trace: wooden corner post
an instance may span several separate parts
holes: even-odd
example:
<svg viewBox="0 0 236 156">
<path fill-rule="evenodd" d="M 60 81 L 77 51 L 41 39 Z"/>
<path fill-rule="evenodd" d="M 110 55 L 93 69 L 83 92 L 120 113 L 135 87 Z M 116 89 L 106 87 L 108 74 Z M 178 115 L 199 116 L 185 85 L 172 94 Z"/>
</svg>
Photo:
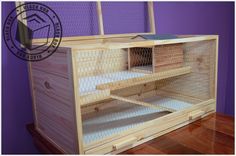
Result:
<svg viewBox="0 0 236 156">
<path fill-rule="evenodd" d="M 153 2 L 151 1 L 149 2 L 148 3 L 148 12 L 149 18 L 150 32 L 151 33 L 155 34 L 156 33 L 155 24 L 154 9 Z"/>
<path fill-rule="evenodd" d="M 97 11 L 98 21 L 99 31 L 99 35 L 104 35 L 104 31 L 103 20 L 102 10 L 101 3 L 99 0 L 97 3 Z"/>
</svg>

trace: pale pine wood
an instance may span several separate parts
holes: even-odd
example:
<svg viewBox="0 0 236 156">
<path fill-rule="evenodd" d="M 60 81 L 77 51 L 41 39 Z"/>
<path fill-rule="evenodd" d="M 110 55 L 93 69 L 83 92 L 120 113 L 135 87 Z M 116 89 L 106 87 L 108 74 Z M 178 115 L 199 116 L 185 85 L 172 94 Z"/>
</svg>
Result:
<svg viewBox="0 0 236 156">
<path fill-rule="evenodd" d="M 217 99 L 217 95 L 218 85 L 217 86 L 218 82 L 218 56 L 219 42 L 219 36 L 216 37 L 216 41 L 215 56 L 215 86 L 214 90 L 215 88 L 215 93 L 214 98 Z M 215 106 L 215 111 L 216 109 L 216 104 Z"/>
<path fill-rule="evenodd" d="M 29 63 L 29 72 L 31 83 L 31 89 L 36 127 L 37 130 L 64 153 L 97 154 L 105 154 L 118 153 L 157 137 L 183 126 L 209 114 L 216 110 L 217 81 L 218 51 L 218 35 L 194 36 L 187 36 L 187 38 L 180 38 L 168 40 L 147 41 L 141 40 L 132 40 L 132 38 L 140 33 L 109 35 L 104 35 L 101 5 L 98 1 L 99 28 L 100 35 L 95 36 L 69 37 L 63 38 L 61 46 L 66 48 L 62 48 L 49 58 L 39 63 Z M 90 50 L 103 50 L 108 55 L 112 49 L 118 49 L 122 50 L 135 47 L 155 47 L 159 45 L 164 45 L 182 43 L 190 43 L 190 49 L 184 49 L 191 52 L 197 47 L 192 47 L 191 42 L 198 42 L 201 41 L 208 41 L 217 42 L 214 44 L 209 44 L 209 49 L 205 47 L 204 50 L 210 53 L 215 52 L 215 56 L 211 58 L 209 54 L 201 56 L 204 63 L 204 58 L 212 59 L 209 63 L 216 65 L 209 67 L 207 63 L 199 69 L 199 65 L 194 62 L 194 59 L 202 59 L 197 56 L 196 58 L 185 55 L 191 60 L 186 64 L 191 67 L 188 72 L 173 76 L 169 73 L 167 77 L 163 76 L 157 79 L 142 80 L 143 84 L 137 83 L 130 83 L 128 90 L 125 86 L 111 89 L 112 94 L 119 95 L 114 98 L 125 101 L 129 100 L 120 96 L 138 96 L 149 95 L 149 90 L 151 97 L 157 88 L 161 93 L 156 92 L 156 94 L 174 98 L 185 101 L 188 101 L 195 104 L 191 108 L 176 112 L 170 114 L 148 122 L 143 125 L 137 127 L 121 133 L 121 134 L 105 138 L 96 142 L 94 142 L 84 147 L 83 141 L 82 122 L 82 114 L 81 110 L 83 105 L 87 108 L 87 103 L 95 103 L 102 105 L 106 108 L 112 102 L 110 98 L 110 88 L 102 91 L 101 97 L 97 99 L 97 95 L 80 96 L 78 89 L 78 78 L 85 76 L 91 76 L 102 72 L 105 73 L 115 71 L 120 71 L 130 67 L 126 61 L 126 57 L 122 57 L 117 62 L 116 67 L 107 67 L 101 63 L 91 65 L 95 68 L 87 73 L 80 69 L 89 65 L 94 61 L 78 61 L 76 55 L 84 50 L 87 52 Z M 164 60 L 165 64 L 159 64 L 155 61 L 154 53 L 152 53 L 152 61 L 153 67 L 165 65 L 164 70 L 182 67 L 178 60 L 177 54 L 172 53 L 170 56 L 164 55 L 160 55 L 159 60 Z M 148 1 L 148 8 L 150 27 L 150 33 L 141 33 L 141 34 L 155 34 L 155 25 L 153 3 Z M 170 88 L 166 87 L 172 80 L 184 86 L 181 91 L 173 89 L 177 86 Z M 191 88 L 196 79 L 200 79 L 203 85 L 195 84 L 200 87 L 201 92 L 196 92 Z M 171 65 L 167 65 L 170 60 L 164 58 L 172 57 L 176 62 Z M 130 100 L 134 103 L 149 105 L 148 103 L 144 103 L 137 100 Z M 35 39 L 33 43 L 40 43 L 42 39 Z M 108 63 L 114 62 L 114 59 L 118 57 L 113 54 L 113 58 Z M 95 111 L 99 111 L 100 107 L 96 105 L 95 106 Z M 205 43 L 195 44 L 199 47 Z M 15 3 L 21 4 L 20 1 Z M 70 54 L 71 48 L 73 52 Z M 99 67 L 98 71 L 95 67 Z M 174 73 L 178 73 L 175 69 Z"/>
<path fill-rule="evenodd" d="M 70 47 L 74 49 L 72 50 L 94 50 L 101 49 L 105 50 L 112 49 L 126 48 L 139 47 L 151 47 L 157 45 L 173 44 L 182 43 L 193 42 L 209 40 L 215 40 L 217 37 L 217 35 L 203 35 L 199 36 L 199 35 L 190 36 L 186 38 L 180 35 L 177 36 L 180 37 L 175 39 L 159 40 L 141 40 L 143 41 L 131 39 L 135 36 L 139 34 L 128 35 L 124 34 L 126 35 L 117 35 L 117 37 L 107 35 L 107 37 L 99 36 L 89 36 L 87 41 L 86 37 L 85 36 L 83 40 L 83 36 L 79 37 L 75 37 L 72 39 L 67 41 L 61 42 L 60 46 L 65 47 Z M 39 44 L 40 42 L 36 43 L 34 44 Z M 63 37 L 62 40 L 64 39 Z"/>
<path fill-rule="evenodd" d="M 164 79 L 181 75 L 187 74 L 191 72 L 191 67 L 181 67 L 183 68 L 174 69 L 163 72 L 159 72 L 154 74 L 146 75 L 142 77 L 129 79 L 125 80 L 118 81 L 110 83 L 102 84 L 97 86 L 97 89 L 106 89 L 115 90 L 123 88 L 127 88 L 127 87 L 136 85 L 150 82 L 159 80 Z"/>
<path fill-rule="evenodd" d="M 132 146 L 124 148 L 120 150 L 110 152 L 109 154 L 118 154 L 129 149 L 137 146 L 151 140 L 163 135 L 164 135 L 170 132 L 182 127 L 187 125 L 195 121 L 193 120 L 188 120 L 190 121 L 183 122 L 183 123 L 172 127 L 160 132 L 148 137 L 141 140 L 136 143 L 135 142 Z M 205 117 L 213 113 L 211 112 L 206 113 L 204 116 L 201 117 Z"/>
<path fill-rule="evenodd" d="M 157 105 L 153 105 L 145 102 L 139 101 L 132 99 L 122 97 L 115 95 L 110 95 L 111 98 L 122 101 L 131 103 L 143 106 L 149 107 L 153 109 L 156 109 L 161 110 L 159 109 L 166 111 L 174 112 L 177 110 L 172 109 Z"/>
<path fill-rule="evenodd" d="M 142 141 L 143 139 L 148 138 L 148 137 L 161 132 L 171 127 L 180 125 L 185 122 L 189 122 L 189 113 L 193 111 L 198 110 L 200 107 L 203 111 L 204 109 L 207 115 L 207 113 L 212 113 L 214 106 L 215 100 L 209 100 L 198 104 L 186 110 L 175 112 L 159 118 L 148 122 L 143 125 L 144 126 L 139 126 L 123 133 L 118 135 L 120 136 L 117 139 L 117 140 L 113 137 L 115 136 L 109 137 L 105 140 L 107 141 L 103 140 L 102 142 L 104 145 L 96 147 L 99 143 L 100 142 L 96 142 L 85 147 L 86 152 L 84 153 L 89 154 L 95 153 L 100 154 L 107 154 L 111 152 L 113 152 L 113 145 L 122 141 L 122 140 L 126 140 L 121 136 L 131 137 L 135 137 L 139 138 L 138 140 Z M 195 120 L 190 120 L 191 122 Z M 111 143 L 111 140 L 115 140 L 113 141 Z"/>
<path fill-rule="evenodd" d="M 192 120 L 200 117 L 205 114 L 205 112 L 201 110 L 195 110 L 197 111 L 190 112 L 189 115 L 189 119 Z"/>
<path fill-rule="evenodd" d="M 154 64 L 155 64 L 153 68 L 154 68 L 154 72 L 162 71 L 170 69 L 178 68 L 182 66 L 183 66 L 183 51 L 182 44 L 173 44 L 169 45 L 165 45 L 155 46 L 154 49 L 154 53 L 153 58 Z"/>
<path fill-rule="evenodd" d="M 85 36 L 79 36 L 63 37 L 62 39 L 62 43 L 68 44 L 68 43 L 72 42 L 83 41 L 88 40 L 86 41 L 92 40 L 90 41 L 95 40 L 105 39 L 116 38 L 130 38 L 134 37 L 138 35 L 145 35 L 154 34 L 149 32 L 147 33 L 136 33 L 120 34 L 111 34 L 101 35 Z M 37 44 L 41 43 L 46 39 L 41 39 L 42 38 L 38 39 L 34 39 L 33 38 L 32 43 Z M 51 39 L 53 38 L 48 38 Z"/>
<path fill-rule="evenodd" d="M 102 10 L 101 2 L 99 1 L 97 1 L 97 12 L 98 18 L 99 32 L 100 35 L 104 35 L 103 19 Z"/>
<path fill-rule="evenodd" d="M 50 69 L 41 67 L 40 65 L 44 65 L 41 62 L 37 64 L 37 62 L 32 63 L 32 72 L 31 77 L 34 90 L 35 116 L 37 120 L 36 129 L 40 131 L 45 136 L 51 140 L 62 150 L 67 153 L 78 153 L 78 147 L 77 140 L 73 139 L 77 136 L 75 121 L 74 105 L 73 96 L 72 82 L 70 78 L 70 74 L 67 72 L 67 76 L 63 77 L 62 75 L 54 74 L 52 73 L 53 69 L 59 62 L 55 61 L 52 61 Z M 55 60 L 58 56 L 62 57 L 62 56 L 56 54 L 55 59 L 53 54 L 49 60 Z M 64 63 L 69 64 L 65 58 Z M 68 58 L 68 52 L 64 57 Z M 70 71 L 69 66 L 66 67 L 68 68 L 66 71 Z M 37 66 L 39 68 L 33 68 Z"/>
<path fill-rule="evenodd" d="M 106 100 L 104 99 L 109 99 L 110 97 L 110 90 L 108 89 L 106 90 L 102 90 L 98 91 L 95 93 L 88 94 L 86 95 L 80 96 L 80 105 L 82 106 L 93 103 L 99 101 Z"/>
<path fill-rule="evenodd" d="M 76 60 L 77 54 L 73 52 L 71 54 L 70 61 L 71 59 L 72 75 L 74 96 L 74 100 L 76 116 L 76 124 L 77 130 L 76 128 L 77 135 L 75 140 L 77 140 L 79 145 L 79 154 L 84 154 L 83 136 L 82 125 L 81 109 L 80 105 L 81 106 L 80 100 L 78 94 L 79 96 L 79 89 L 78 91 L 79 86 L 78 82 L 77 71 L 78 66 Z"/>
<path fill-rule="evenodd" d="M 48 73 L 62 77 L 67 78 L 68 78 L 71 76 L 67 74 L 69 69 L 68 66 L 69 66 L 67 60 L 68 62 L 67 57 L 69 51 L 70 53 L 70 49 L 68 48 L 58 48 L 58 49 L 53 55 L 53 57 L 50 57 L 41 61 L 36 62 L 32 62 L 32 69 L 43 71 L 47 73 Z M 41 49 L 37 50 L 40 51 L 40 50 Z"/>
<path fill-rule="evenodd" d="M 155 19 L 154 8 L 153 3 L 154 2 L 150 1 L 148 3 L 148 12 L 149 18 L 150 32 L 154 34 L 156 33 L 155 23 Z"/>
<path fill-rule="evenodd" d="M 136 142 L 137 142 L 137 138 L 135 137 L 130 138 L 128 139 L 113 145 L 114 150 L 119 150 L 127 146 L 131 145 Z"/>
<path fill-rule="evenodd" d="M 48 94 L 49 98 L 53 97 L 53 99 L 44 98 L 41 92 L 37 92 L 37 101 L 43 104 L 39 109 L 38 117 L 41 125 L 50 130 L 49 134 L 54 137 L 48 137 L 57 147 L 64 137 L 69 138 L 72 136 L 67 129 L 62 138 L 56 138 L 57 135 L 63 132 L 63 130 L 58 130 L 56 123 L 52 123 L 53 116 L 43 124 L 43 120 L 47 118 L 48 114 L 62 115 L 68 125 L 66 126 L 69 130 L 73 122 L 76 127 L 74 141 L 69 139 L 64 142 L 64 147 L 60 146 L 66 153 L 72 153 L 64 149 L 69 148 L 72 144 L 78 148 L 76 152 L 83 154 L 107 154 L 120 152 L 125 149 L 133 147 L 150 139 L 161 135 L 196 120 L 197 119 L 215 111 L 215 98 L 210 96 L 210 90 L 214 91 L 216 89 L 211 81 L 215 80 L 208 74 L 215 75 L 213 68 L 209 68 L 205 58 L 209 59 L 209 54 L 204 54 L 200 57 L 204 57 L 203 62 L 206 62 L 204 66 L 199 67 L 194 60 L 199 59 L 198 55 L 190 56 L 186 55 L 189 60 L 185 66 L 180 68 L 168 70 L 150 75 L 141 81 L 134 80 L 120 83 L 119 81 L 114 83 L 115 87 L 112 88 L 111 86 L 102 88 L 107 90 L 101 90 L 101 94 L 94 94 L 81 96 L 78 90 L 78 78 L 100 74 L 115 71 L 121 71 L 128 68 L 128 60 L 127 49 L 114 50 L 114 54 L 111 47 L 107 48 L 94 50 L 87 49 L 82 51 L 77 49 L 72 48 L 73 50 L 67 61 L 71 63 L 70 70 L 65 71 L 74 77 L 68 76 L 70 83 L 69 88 L 72 88 L 72 100 L 64 98 L 58 98 L 62 101 L 71 103 L 75 113 L 76 117 L 72 115 L 61 106 L 55 109 L 46 110 L 47 106 L 44 101 L 52 101 L 59 95 L 68 94 L 64 88 L 60 92 L 50 91 L 42 92 Z M 95 111 L 101 111 L 107 108 L 112 108 L 116 106 L 112 99 L 116 99 L 140 104 L 151 105 L 141 100 L 157 95 L 164 96 L 178 99 L 182 101 L 187 101 L 196 105 L 182 111 L 177 111 L 148 122 L 142 125 L 116 135 L 110 136 L 88 144 L 83 144 L 82 120 L 82 116 L 86 115 Z M 204 51 L 211 53 L 215 51 L 215 44 L 210 43 L 216 41 L 209 38 L 196 38 L 204 42 L 200 43 L 191 43 L 192 41 L 184 42 L 184 52 L 194 51 L 197 47 Z M 53 75 L 52 77 L 61 77 L 59 78 L 54 78 L 58 83 L 52 83 L 51 79 L 46 79 L 49 84 L 43 81 L 44 87 L 40 86 L 39 83 L 35 83 L 35 87 L 39 90 L 59 87 L 64 84 L 60 79 L 67 79 L 67 77 L 63 76 L 63 72 L 58 69 L 57 73 L 52 71 L 45 71 L 46 74 Z M 168 86 L 173 81 L 181 82 L 186 79 L 190 79 L 184 83 L 185 91 L 181 92 L 178 90 L 169 89 Z M 94 63 L 95 59 L 107 61 L 109 65 L 116 60 L 121 68 L 102 65 L 98 60 L 98 64 Z M 189 89 L 194 84 L 203 89 L 203 93 L 199 92 L 194 96 L 194 90 Z M 36 74 L 41 76 L 45 74 L 37 74 L 37 72 L 44 72 L 42 68 L 34 68 Z M 86 74 L 86 70 L 81 68 L 85 68 L 90 65 L 94 68 Z M 133 138 L 137 138 L 137 142 L 129 142 L 124 138 Z M 200 77 L 202 85 L 195 84 Z M 178 56 L 178 53 L 173 53 L 169 56 Z M 121 40 L 116 40 L 117 44 L 122 44 Z M 204 114 L 195 113 L 203 110 Z M 63 57 L 55 53 L 55 57 Z M 137 45 L 142 46 L 147 43 L 143 43 Z M 54 58 L 51 62 L 57 63 Z M 149 43 L 144 47 L 150 47 Z M 45 135 L 45 131 L 39 130 Z M 133 96 L 132 101 L 129 96 Z M 130 44 L 129 46 L 137 46 Z M 175 84 L 172 88 L 176 88 Z M 188 116 L 192 113 L 192 117 Z M 72 118 L 77 121 L 70 120 Z M 48 108 L 52 107 L 50 104 Z M 154 78 L 151 76 L 157 76 Z M 113 96 L 107 96 L 111 94 Z M 102 52 L 103 54 L 99 56 Z M 159 74 L 158 76 L 154 74 Z M 188 93 L 186 94 L 186 89 Z"/>
</svg>

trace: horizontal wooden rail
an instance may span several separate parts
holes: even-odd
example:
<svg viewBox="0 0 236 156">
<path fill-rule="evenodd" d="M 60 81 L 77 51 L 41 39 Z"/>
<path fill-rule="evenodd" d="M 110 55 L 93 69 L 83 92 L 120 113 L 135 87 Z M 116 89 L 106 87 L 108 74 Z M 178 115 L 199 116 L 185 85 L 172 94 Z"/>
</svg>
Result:
<svg viewBox="0 0 236 156">
<path fill-rule="evenodd" d="M 139 101 L 132 99 L 122 97 L 115 95 L 111 95 L 110 97 L 114 99 L 130 103 L 139 105 L 149 107 L 153 109 L 163 110 L 173 112 L 177 111 L 176 110 L 169 108 L 157 105 L 153 105 L 145 102 Z"/>
</svg>

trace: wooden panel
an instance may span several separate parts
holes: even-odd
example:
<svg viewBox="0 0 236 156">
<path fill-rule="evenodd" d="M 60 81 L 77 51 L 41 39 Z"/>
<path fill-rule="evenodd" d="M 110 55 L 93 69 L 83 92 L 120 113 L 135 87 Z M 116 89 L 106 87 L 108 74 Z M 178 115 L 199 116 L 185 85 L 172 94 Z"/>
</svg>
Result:
<svg viewBox="0 0 236 156">
<path fill-rule="evenodd" d="M 41 61 L 36 62 L 32 62 L 31 65 L 32 65 L 32 69 L 36 69 L 39 70 L 53 74 L 66 78 L 68 78 L 68 73 L 67 56 L 67 52 L 71 51 L 70 50 L 69 48 L 58 48 L 56 52 L 51 56 Z"/>
<path fill-rule="evenodd" d="M 64 78 L 60 77 L 37 70 L 32 70 L 32 73 L 34 85 L 34 89 L 42 92 L 46 95 L 56 99 L 67 104 L 67 105 L 71 105 L 71 104 L 73 101 L 73 96 L 72 91 L 69 85 L 69 80 Z"/>
<path fill-rule="evenodd" d="M 37 121 L 37 128 L 42 134 L 48 138 L 53 142 L 63 151 L 67 153 L 77 153 L 78 149 L 77 139 L 76 138 L 77 134 L 76 129 L 74 107 L 74 98 L 71 77 L 68 72 L 70 70 L 67 65 L 67 53 L 63 52 L 59 52 L 54 54 L 43 62 L 47 64 L 40 62 L 34 64 L 32 70 L 32 79 L 35 103 L 35 114 Z M 44 65 L 49 65 L 48 67 Z"/>
<path fill-rule="evenodd" d="M 154 72 L 163 71 L 165 70 L 177 68 L 182 66 L 183 64 L 183 50 L 182 46 L 184 46 L 180 43 L 181 44 L 176 44 L 164 45 L 156 46 L 155 45 L 153 54 L 154 68 Z"/>
</svg>

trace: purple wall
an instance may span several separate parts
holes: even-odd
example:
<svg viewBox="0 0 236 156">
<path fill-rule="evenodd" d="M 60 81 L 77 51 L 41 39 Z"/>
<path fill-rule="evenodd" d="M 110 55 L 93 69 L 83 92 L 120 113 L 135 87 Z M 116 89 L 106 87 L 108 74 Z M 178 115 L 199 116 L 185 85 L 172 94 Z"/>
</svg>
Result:
<svg viewBox="0 0 236 156">
<path fill-rule="evenodd" d="M 37 151 L 33 145 L 31 137 L 27 131 L 25 125 L 33 121 L 32 108 L 29 87 L 28 73 L 27 66 L 26 62 L 21 60 L 16 57 L 7 49 L 2 38 L 2 153 L 14 154 L 33 153 L 37 153 Z M 2 21 L 5 21 L 6 17 L 10 11 L 14 9 L 14 3 L 10 2 L 3 2 L 2 5 Z M 3 22 L 2 25 L 3 28 Z"/>
<path fill-rule="evenodd" d="M 218 88 L 217 111 L 234 116 L 234 2 L 219 2 L 215 3 L 191 2 L 192 3 L 183 2 L 179 3 L 175 2 L 157 2 L 154 4 L 155 8 L 156 26 L 158 34 L 216 34 L 220 35 L 219 54 Z M 28 79 L 28 73 L 26 63 L 20 60 L 11 54 L 5 46 L 5 44 L 2 39 L 2 126 L 2 147 L 3 153 L 37 153 L 37 151 L 32 144 L 32 141 L 30 136 L 25 129 L 25 124 L 29 123 L 33 121 L 31 102 Z M 64 36 L 86 35 L 97 34 L 96 23 L 97 19 L 93 16 L 97 13 L 93 11 L 89 12 L 81 11 L 85 8 L 89 8 L 93 10 L 95 4 L 81 3 L 57 3 L 50 2 L 44 3 L 55 10 L 61 19 L 64 30 Z M 117 10 L 112 8 L 112 4 L 103 8 L 107 11 L 111 12 L 111 16 L 106 15 L 104 18 L 105 24 L 108 25 L 108 33 L 127 32 L 134 32 L 138 31 L 143 32 L 147 31 L 147 23 L 145 19 L 148 15 L 144 12 L 147 5 L 136 3 L 131 9 L 131 5 L 123 2 L 118 7 L 125 7 L 129 11 L 119 10 L 123 13 L 117 13 Z M 14 3 L 8 3 L 4 2 L 2 5 L 2 21 L 4 21 L 7 15 L 14 7 Z M 112 16 L 117 18 L 126 16 L 121 22 L 109 23 Z M 130 10 L 134 10 L 136 13 L 135 19 L 130 23 Z M 133 30 L 129 25 L 124 25 L 125 21 L 136 26 Z"/>
</svg>

